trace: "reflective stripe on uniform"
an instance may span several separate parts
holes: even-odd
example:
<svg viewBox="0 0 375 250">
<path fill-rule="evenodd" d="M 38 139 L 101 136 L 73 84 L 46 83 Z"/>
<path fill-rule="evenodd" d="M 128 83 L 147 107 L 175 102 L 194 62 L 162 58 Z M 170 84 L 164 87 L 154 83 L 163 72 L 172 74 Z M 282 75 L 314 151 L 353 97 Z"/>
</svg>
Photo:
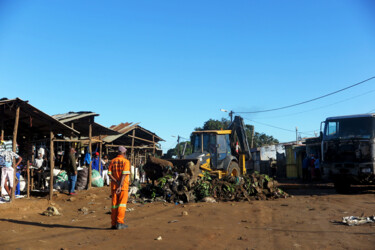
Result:
<svg viewBox="0 0 375 250">
<path fill-rule="evenodd" d="M 108 171 L 108 174 L 112 174 L 112 172 L 110 171 Z"/>
<path fill-rule="evenodd" d="M 130 171 L 123 171 L 122 174 L 130 174 Z"/>
<path fill-rule="evenodd" d="M 120 204 L 119 207 L 126 207 L 128 205 L 124 204 Z"/>
<path fill-rule="evenodd" d="M 113 208 L 111 209 L 115 209 L 119 207 L 118 205 L 116 205 L 111 207 Z"/>
</svg>

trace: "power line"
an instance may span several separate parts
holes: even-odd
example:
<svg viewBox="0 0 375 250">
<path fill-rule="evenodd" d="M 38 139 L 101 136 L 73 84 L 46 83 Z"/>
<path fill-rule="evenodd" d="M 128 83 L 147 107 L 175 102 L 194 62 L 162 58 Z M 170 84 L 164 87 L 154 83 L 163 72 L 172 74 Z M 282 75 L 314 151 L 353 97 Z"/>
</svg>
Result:
<svg viewBox="0 0 375 250">
<path fill-rule="evenodd" d="M 375 90 L 370 90 L 372 91 L 368 91 L 365 93 L 360 94 L 343 100 L 326 105 L 322 106 L 321 106 L 317 108 L 306 110 L 300 112 L 283 115 L 270 117 L 259 117 L 256 119 L 270 119 L 279 118 L 296 115 L 300 114 L 304 114 L 307 112 L 313 111 L 328 107 L 345 102 L 371 93 L 375 92 Z M 373 111 L 375 111 L 375 109 L 368 112 L 369 113 Z"/>
<path fill-rule="evenodd" d="M 297 131 L 283 128 L 268 124 L 252 120 L 253 119 L 243 118 L 246 120 L 251 121 L 255 123 L 261 124 L 262 125 L 267 126 L 278 129 L 283 130 L 289 132 L 295 133 Z M 310 131 L 306 132 L 299 132 L 297 133 L 308 135 L 312 135 L 316 136 L 315 135 L 311 133 L 307 133 Z"/>
<path fill-rule="evenodd" d="M 294 104 L 272 109 L 255 111 L 247 112 L 234 112 L 237 113 L 249 114 L 252 113 L 258 113 L 274 111 L 288 108 L 304 104 L 321 99 L 329 96 L 343 91 L 354 87 L 371 80 L 374 79 L 375 79 L 375 76 L 369 78 L 357 83 L 344 88 L 327 94 L 309 100 Z"/>
</svg>

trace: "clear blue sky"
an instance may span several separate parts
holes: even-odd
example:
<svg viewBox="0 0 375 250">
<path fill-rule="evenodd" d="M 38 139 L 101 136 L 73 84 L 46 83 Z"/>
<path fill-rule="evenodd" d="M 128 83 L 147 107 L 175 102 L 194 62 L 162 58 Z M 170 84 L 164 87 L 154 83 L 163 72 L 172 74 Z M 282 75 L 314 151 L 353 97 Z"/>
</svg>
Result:
<svg viewBox="0 0 375 250">
<path fill-rule="evenodd" d="M 55 1 L 32 0 L 28 1 L 0 0 L 0 97 L 21 98 L 50 115 L 72 111 L 92 111 L 100 114 L 96 121 L 106 126 L 126 122 L 140 122 L 143 127 L 155 132 L 167 141 L 162 144 L 164 151 L 177 144 L 172 135 L 178 135 L 188 138 L 191 131 L 210 118 L 217 119 L 229 116 L 219 110 L 252 111 L 277 107 L 304 101 L 340 89 L 375 75 L 375 2 L 370 0 L 258 1 L 109 1 L 79 1 L 75 0 Z M 375 110 L 375 79 L 341 93 L 315 102 L 282 111 L 248 115 L 244 115 L 247 123 L 255 125 L 256 131 L 272 135 L 281 141 L 295 140 L 295 133 L 270 127 L 262 124 L 267 124 L 293 131 L 297 125 L 300 132 L 319 131 L 320 122 L 328 116 L 363 113 Z"/>
</svg>

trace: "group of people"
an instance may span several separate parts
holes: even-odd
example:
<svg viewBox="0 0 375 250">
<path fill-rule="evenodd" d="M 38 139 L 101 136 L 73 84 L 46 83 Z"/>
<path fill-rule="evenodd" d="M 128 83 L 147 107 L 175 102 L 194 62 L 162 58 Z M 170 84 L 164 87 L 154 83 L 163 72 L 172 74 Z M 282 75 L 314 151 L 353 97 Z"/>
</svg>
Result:
<svg viewBox="0 0 375 250">
<path fill-rule="evenodd" d="M 123 229 L 128 227 L 124 222 L 128 197 L 129 184 L 130 180 L 130 163 L 128 159 L 126 159 L 126 147 L 120 146 L 118 150 L 118 155 L 109 164 L 108 157 L 104 156 L 102 162 L 97 163 L 98 154 L 95 154 L 93 161 L 93 169 L 103 167 L 102 172 L 104 172 L 111 181 L 112 212 L 111 215 L 111 229 Z M 22 162 L 22 157 L 10 150 L 6 150 L 0 146 L 1 187 L 4 188 L 10 198 L 11 196 L 13 186 L 14 174 L 13 162 L 16 158 L 15 165 L 18 166 Z M 67 171 L 69 183 L 69 195 L 75 195 L 75 184 L 77 180 L 77 164 L 75 148 L 71 147 L 68 155 L 66 159 L 65 170 Z M 39 150 L 38 155 L 33 164 L 36 169 L 38 183 L 43 183 L 43 176 L 38 174 L 46 167 L 45 165 L 46 161 L 44 157 L 44 150 Z"/>
<path fill-rule="evenodd" d="M 322 172 L 321 174 L 321 169 L 319 157 L 316 157 L 313 153 L 309 155 L 306 155 L 302 162 L 302 168 L 303 180 L 305 181 L 316 180 L 320 180 L 321 178 Z"/>
</svg>

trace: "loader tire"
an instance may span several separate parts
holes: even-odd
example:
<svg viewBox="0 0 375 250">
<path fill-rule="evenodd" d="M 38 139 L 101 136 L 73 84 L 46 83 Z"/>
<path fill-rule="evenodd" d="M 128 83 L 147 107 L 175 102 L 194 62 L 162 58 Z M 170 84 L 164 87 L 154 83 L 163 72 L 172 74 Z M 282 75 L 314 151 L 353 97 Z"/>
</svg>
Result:
<svg viewBox="0 0 375 250">
<path fill-rule="evenodd" d="M 233 176 L 237 177 L 241 176 L 241 172 L 237 162 L 233 161 L 229 164 L 228 171 L 227 171 L 229 176 Z"/>
</svg>

